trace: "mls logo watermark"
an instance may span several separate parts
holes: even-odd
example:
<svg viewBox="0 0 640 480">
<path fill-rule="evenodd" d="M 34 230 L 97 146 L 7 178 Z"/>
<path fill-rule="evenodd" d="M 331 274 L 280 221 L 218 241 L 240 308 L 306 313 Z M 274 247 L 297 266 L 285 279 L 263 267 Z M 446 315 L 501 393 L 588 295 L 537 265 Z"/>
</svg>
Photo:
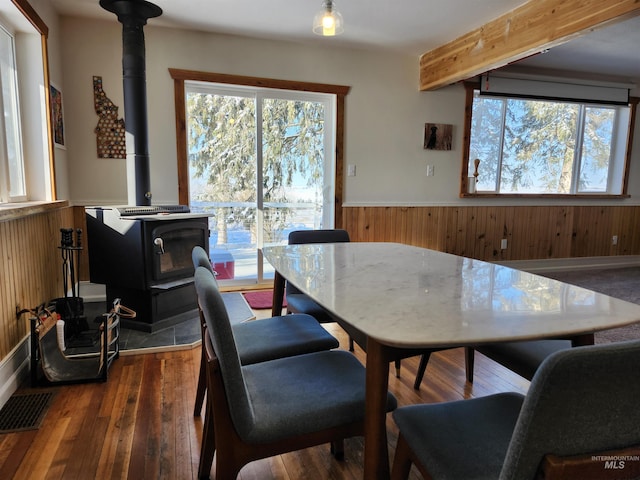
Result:
<svg viewBox="0 0 640 480">
<path fill-rule="evenodd" d="M 603 468 L 606 470 L 624 470 L 630 463 L 635 462 L 640 462 L 640 455 L 624 455 L 610 456 L 603 455 L 599 456 L 592 456 L 591 460 L 595 462 L 603 462 Z"/>
</svg>

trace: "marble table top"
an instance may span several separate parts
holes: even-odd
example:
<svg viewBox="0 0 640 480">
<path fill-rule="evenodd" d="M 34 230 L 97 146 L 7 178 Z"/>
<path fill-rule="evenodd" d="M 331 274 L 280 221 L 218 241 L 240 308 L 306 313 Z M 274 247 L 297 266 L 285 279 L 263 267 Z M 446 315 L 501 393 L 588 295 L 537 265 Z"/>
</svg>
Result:
<svg viewBox="0 0 640 480">
<path fill-rule="evenodd" d="M 622 326 L 640 321 L 640 306 L 559 281 L 490 263 L 403 244 L 350 242 L 352 243 L 291 245 L 264 248 L 264 256 L 282 276 L 338 317 L 383 344 L 406 348 L 469 345 L 508 340 L 522 340 L 574 335 Z"/>
</svg>

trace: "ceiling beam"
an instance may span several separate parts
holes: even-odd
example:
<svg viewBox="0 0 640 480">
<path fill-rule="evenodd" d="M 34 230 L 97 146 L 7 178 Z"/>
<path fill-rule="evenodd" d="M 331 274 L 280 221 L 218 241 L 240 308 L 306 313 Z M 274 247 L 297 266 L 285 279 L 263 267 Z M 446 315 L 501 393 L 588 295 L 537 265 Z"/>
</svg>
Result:
<svg viewBox="0 0 640 480">
<path fill-rule="evenodd" d="M 468 33 L 449 43 L 423 54 L 420 59 L 420 91 L 433 90 L 483 73 L 503 66 L 561 44 L 603 26 L 640 15 L 640 0 L 531 0 L 526 3 L 477 29 Z"/>
</svg>

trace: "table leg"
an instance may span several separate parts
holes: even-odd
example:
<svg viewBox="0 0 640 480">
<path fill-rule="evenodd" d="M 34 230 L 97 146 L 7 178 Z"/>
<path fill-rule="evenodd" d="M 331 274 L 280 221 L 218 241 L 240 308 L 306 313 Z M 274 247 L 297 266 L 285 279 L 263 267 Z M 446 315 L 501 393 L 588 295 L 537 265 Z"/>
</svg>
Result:
<svg viewBox="0 0 640 480">
<path fill-rule="evenodd" d="M 388 480 L 390 475 L 386 429 L 386 406 L 390 357 L 388 348 L 373 339 L 367 338 L 366 380 L 366 396 L 364 436 L 364 478 L 368 480 L 378 479 L 383 480 Z"/>
<path fill-rule="evenodd" d="M 285 286 L 285 278 L 277 271 L 275 271 L 274 278 L 273 296 L 272 303 L 272 316 L 278 316 L 282 315 L 283 302 Z"/>
<path fill-rule="evenodd" d="M 586 333 L 588 334 L 584 334 L 576 336 L 571 338 L 572 342 L 572 347 L 583 346 L 593 345 L 594 343 L 594 334 L 592 333 Z"/>
</svg>

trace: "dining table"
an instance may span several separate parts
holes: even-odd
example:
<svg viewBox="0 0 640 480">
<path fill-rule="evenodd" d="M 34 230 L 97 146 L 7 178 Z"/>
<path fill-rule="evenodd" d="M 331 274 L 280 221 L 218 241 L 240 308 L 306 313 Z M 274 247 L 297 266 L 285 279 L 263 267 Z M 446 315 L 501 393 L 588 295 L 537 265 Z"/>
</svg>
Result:
<svg viewBox="0 0 640 480">
<path fill-rule="evenodd" d="M 395 359 L 414 355 L 421 350 L 480 345 L 490 343 L 551 338 L 570 338 L 575 346 L 593 343 L 593 332 L 624 326 L 640 321 L 640 306 L 577 286 L 502 265 L 405 244 L 381 242 L 351 242 L 345 243 L 270 246 L 263 249 L 264 258 L 275 268 L 272 315 L 281 315 L 285 281 L 290 282 L 333 315 L 339 324 L 359 330 L 366 335 L 366 391 L 364 445 L 364 478 L 368 480 L 390 478 L 386 425 L 386 397 L 388 389 L 389 362 Z"/>
</svg>

